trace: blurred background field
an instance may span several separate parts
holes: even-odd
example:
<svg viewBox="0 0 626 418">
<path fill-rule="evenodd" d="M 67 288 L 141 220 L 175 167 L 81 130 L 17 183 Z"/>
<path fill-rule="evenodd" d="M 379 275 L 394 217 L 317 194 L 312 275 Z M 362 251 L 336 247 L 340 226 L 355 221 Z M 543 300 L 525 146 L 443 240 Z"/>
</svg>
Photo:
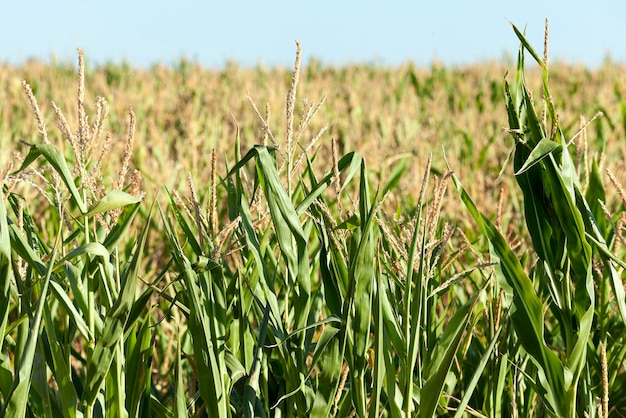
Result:
<svg viewBox="0 0 626 418">
<path fill-rule="evenodd" d="M 443 149 L 456 175 L 464 180 L 473 196 L 480 196 L 479 207 L 494 214 L 502 185 L 509 194 L 510 188 L 497 176 L 514 141 L 504 131 L 506 115 L 503 105 L 503 81 L 513 67 L 512 63 L 488 62 L 471 66 L 387 67 L 368 66 L 326 67 L 313 60 L 301 72 L 296 101 L 296 129 L 305 111 L 315 107 L 326 98 L 298 141 L 304 147 L 321 132 L 319 138 L 309 151 L 318 154 L 317 160 L 329 160 L 331 138 L 337 141 L 340 155 L 353 149 L 365 158 L 370 169 L 382 181 L 401 163 L 406 165 L 406 173 L 388 200 L 410 209 L 418 194 L 422 170 L 429 154 L 433 154 L 433 170 L 444 172 Z M 134 69 L 129 65 L 90 66 L 87 50 L 85 107 L 93 122 L 97 95 L 108 101 L 108 120 L 103 130 L 112 134 L 112 148 L 102 174 L 114 178 L 125 147 L 129 107 L 134 108 L 137 119 L 132 165 L 143 173 L 143 189 L 150 195 L 153 189 L 163 186 L 184 192 L 189 172 L 198 185 L 209 184 L 212 150 L 218 151 L 218 174 L 223 176 L 226 158 L 233 164 L 235 142 L 239 134 L 242 154 L 255 144 L 285 145 L 285 105 L 292 69 L 272 68 L 242 68 L 233 63 L 222 70 L 205 69 L 191 61 L 181 61 L 174 67 L 157 66 L 144 70 Z M 550 78 L 552 92 L 565 136 L 573 137 L 581 124 L 599 112 L 604 114 L 573 142 L 580 157 L 587 146 L 595 152 L 606 151 L 606 163 L 617 175 L 624 172 L 626 116 L 626 74 L 624 65 L 606 61 L 601 67 L 591 70 L 581 66 L 551 65 Z M 16 160 L 14 153 L 25 155 L 28 148 L 18 140 L 38 143 L 37 124 L 21 84 L 24 79 L 31 87 L 40 107 L 52 142 L 62 146 L 62 135 L 56 127 L 58 120 L 49 102 L 54 101 L 63 112 L 72 128 L 77 125 L 76 67 L 74 63 L 43 64 L 37 61 L 18 67 L 3 65 L 0 69 L 0 139 L 2 166 Z M 529 66 L 527 79 L 532 90 L 540 94 L 541 72 Z M 269 109 L 269 125 L 275 144 L 265 138 L 259 115 L 265 117 L 267 105 Z M 444 211 L 453 218 L 457 217 L 456 205 L 444 206 Z"/>
</svg>

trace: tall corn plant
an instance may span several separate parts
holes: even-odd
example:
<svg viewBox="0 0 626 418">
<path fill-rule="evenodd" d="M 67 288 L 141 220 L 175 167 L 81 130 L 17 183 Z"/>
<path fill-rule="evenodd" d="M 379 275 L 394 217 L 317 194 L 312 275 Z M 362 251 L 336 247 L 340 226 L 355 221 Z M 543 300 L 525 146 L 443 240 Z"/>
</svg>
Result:
<svg viewBox="0 0 626 418">
<path fill-rule="evenodd" d="M 571 146 L 561 129 L 548 87 L 548 66 L 531 47 L 522 33 L 512 26 L 521 43 L 515 82 L 512 86 L 505 82 L 506 106 L 511 134 L 515 140 L 513 159 L 516 180 L 523 194 L 525 219 L 536 261 L 528 274 L 499 231 L 476 207 L 455 176 L 454 181 L 463 201 L 489 241 L 492 260 L 497 262 L 497 276 L 511 303 L 511 321 L 516 337 L 524 351 L 518 359 L 528 356 L 534 367 L 528 368 L 523 363 L 513 366 L 525 370 L 524 387 L 537 395 L 546 414 L 559 417 L 596 416 L 596 400 L 607 395 L 607 384 L 603 385 L 600 370 L 600 345 L 607 343 L 610 333 L 606 328 L 597 326 L 607 321 L 601 315 L 609 314 L 608 306 L 613 306 L 621 330 L 626 314 L 623 286 L 615 268 L 624 264 L 608 247 L 605 238 L 614 235 L 607 227 L 598 199 L 604 199 L 604 191 L 597 166 L 592 170 L 586 192 L 581 184 L 570 150 Z M 524 51 L 528 52 L 543 69 L 543 93 L 546 118 L 542 120 L 524 78 Z M 519 406 L 530 401 L 531 397 L 513 393 L 512 397 L 519 396 Z M 600 416 L 606 416 L 607 408 L 600 408 Z M 613 294 L 612 302 L 607 296 L 610 288 Z"/>
<path fill-rule="evenodd" d="M 301 223 L 300 217 L 315 198 L 330 182 L 332 173 L 297 207 L 292 203 L 279 177 L 275 161 L 267 148 L 259 146 L 251 150 L 230 170 L 231 176 L 226 181 L 231 211 L 238 226 L 233 232 L 239 234 L 238 268 L 234 269 L 224 260 L 216 259 L 211 247 L 217 238 L 208 234 L 200 238 L 207 230 L 200 223 L 190 222 L 174 203 L 170 206 L 174 220 L 164 214 L 174 261 L 179 273 L 175 282 L 179 289 L 176 296 L 188 319 L 187 332 L 192 342 L 193 368 L 198 375 L 197 382 L 204 409 L 212 416 L 272 416 L 280 413 L 289 416 L 326 416 L 332 405 L 339 382 L 342 362 L 335 343 L 340 319 L 324 312 L 321 289 L 311 290 L 318 285 L 312 276 L 310 258 L 316 263 L 317 256 L 310 252 L 312 222 Z M 243 168 L 250 161 L 254 161 L 256 177 L 269 211 L 270 223 L 264 226 L 254 219 L 241 177 Z M 311 378 L 317 374 L 329 373 L 334 377 L 329 386 L 314 383 L 321 377 Z M 349 169 L 353 154 L 340 163 L 340 170 Z M 324 328 L 318 341 L 313 340 L 314 330 Z M 340 358 L 331 361 L 328 352 Z M 182 233 L 186 246 L 177 237 Z M 194 393 L 183 395 L 183 401 Z M 316 372 L 323 363 L 322 373 Z"/>
<path fill-rule="evenodd" d="M 180 394 L 182 400 L 199 395 L 203 401 L 200 408 L 215 416 L 351 416 L 377 416 L 384 410 L 397 417 L 414 415 L 429 416 L 453 407 L 444 394 L 461 392 L 451 376 L 459 350 L 470 343 L 470 330 L 480 313 L 478 294 L 458 303 L 452 294 L 453 285 L 471 272 L 467 269 L 449 282 L 440 273 L 451 230 L 441 228 L 436 218 L 438 211 L 428 208 L 431 218 L 417 214 L 407 243 L 391 242 L 375 196 L 370 195 L 368 177 L 364 162 L 356 153 L 349 153 L 321 178 L 316 177 L 312 160 L 294 190 L 299 203 L 294 204 L 280 180 L 274 150 L 257 145 L 236 163 L 225 182 L 240 236 L 236 269 L 210 251 L 217 237 L 206 234 L 206 224 L 190 221 L 172 199 L 171 217 L 164 213 L 174 260 L 178 271 L 174 284 L 178 288 L 176 297 L 189 321 L 186 332 L 193 343 L 189 350 L 199 393 Z M 358 209 L 352 214 L 334 213 L 325 193 L 338 174 L 343 174 L 344 187 L 355 187 L 358 192 Z M 259 188 L 249 196 L 243 186 L 243 168 L 254 162 L 254 176 Z M 267 203 L 268 224 L 253 217 L 251 206 Z M 446 294 L 452 301 L 447 307 L 443 300 Z M 392 261 L 392 253 L 401 259 Z"/>
<path fill-rule="evenodd" d="M 141 198 L 122 189 L 129 159 L 125 160 L 119 179 L 110 191 L 106 192 L 99 177 L 101 160 L 90 159 L 102 130 L 105 101 L 98 101 L 98 113 L 94 126 L 88 125 L 84 105 L 84 64 L 79 53 L 79 127 L 73 131 L 57 107 L 62 133 L 73 148 L 73 163 L 69 163 L 61 148 L 49 142 L 42 115 L 32 92 L 25 82 L 24 87 L 36 117 L 42 143 L 29 145 L 29 151 L 21 166 L 11 177 L 15 180 L 26 180 L 27 171 L 45 181 L 37 188 L 48 198 L 49 206 L 35 209 L 47 215 L 34 219 L 27 201 L 4 185 L 6 195 L 0 202 L 0 220 L 2 288 L 1 365 L 2 383 L 0 387 L 2 415 L 14 417 L 35 416 L 49 417 L 136 416 L 150 410 L 150 386 L 146 374 L 126 367 L 126 356 L 145 362 L 145 327 L 140 327 L 139 339 L 126 339 L 138 322 L 146 324 L 143 309 L 146 298 L 137 298 L 142 254 L 147 236 L 147 227 L 143 230 L 135 243 L 125 247 L 122 240 L 139 209 Z M 35 168 L 35 162 L 44 159 L 43 167 Z M 131 136 L 135 117 L 131 111 Z M 12 213 L 6 211 L 7 200 Z"/>
<path fill-rule="evenodd" d="M 320 178 L 315 172 L 315 158 L 305 150 L 296 161 L 291 145 L 285 149 L 258 145 L 240 157 L 238 137 L 234 147 L 237 160 L 220 184 L 225 188 L 230 223 L 219 232 L 209 220 L 218 218 L 213 212 L 206 213 L 198 196 L 209 195 L 213 202 L 218 189 L 215 179 L 211 190 L 198 192 L 192 186 L 189 211 L 174 195 L 164 218 L 175 266 L 176 303 L 189 321 L 180 332 L 193 343 L 187 349 L 188 362 L 179 357 L 178 368 L 183 374 L 183 381 L 196 381 L 190 393 L 178 392 L 177 405 L 187 404 L 182 414 L 205 411 L 211 416 L 240 416 L 375 417 L 387 412 L 396 417 L 416 415 L 427 417 L 446 411 L 452 404 L 446 394 L 461 392 L 453 377 L 456 359 L 472 338 L 470 330 L 480 311 L 478 294 L 456 302 L 452 285 L 469 274 L 469 269 L 450 282 L 440 273 L 452 229 L 442 228 L 438 217 L 446 182 L 442 179 L 431 209 L 427 200 L 428 176 L 424 178 L 423 192 L 408 230 L 392 229 L 381 210 L 380 194 L 371 191 L 370 176 L 362 158 L 353 151 L 340 158 L 333 154 L 332 165 Z M 402 164 L 381 189 L 383 195 L 392 190 L 403 171 Z M 298 68 L 298 60 L 287 102 L 293 104 Z M 309 106 L 299 130 L 300 135 L 312 112 Z M 293 171 L 300 160 L 306 165 L 301 172 Z M 389 236 L 403 232 L 407 241 Z M 266 136 L 273 137 L 262 117 Z M 353 211 L 342 208 L 351 199 Z M 190 398 L 199 400 L 193 405 L 185 401 Z M 220 249 L 229 242 L 230 251 Z"/>
</svg>

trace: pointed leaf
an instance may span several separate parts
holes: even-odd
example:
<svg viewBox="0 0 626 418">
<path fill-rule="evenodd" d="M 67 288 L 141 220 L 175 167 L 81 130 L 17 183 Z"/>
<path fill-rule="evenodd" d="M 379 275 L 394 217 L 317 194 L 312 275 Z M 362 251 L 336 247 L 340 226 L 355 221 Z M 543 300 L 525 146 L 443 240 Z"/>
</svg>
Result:
<svg viewBox="0 0 626 418">
<path fill-rule="evenodd" d="M 70 194 L 82 213 L 86 213 L 88 209 L 79 191 L 78 190 L 64 156 L 60 149 L 51 144 L 41 144 L 37 145 L 32 145 L 22 165 L 15 173 L 22 171 L 35 161 L 39 156 L 43 156 L 52 166 L 59 175 L 70 192 Z"/>
<path fill-rule="evenodd" d="M 555 142 L 545 138 L 543 138 L 533 149 L 522 166 L 515 174 L 517 176 L 525 172 L 543 159 L 551 153 L 555 151 L 559 150 L 563 147 L 561 145 Z"/>
<path fill-rule="evenodd" d="M 112 190 L 105 195 L 100 201 L 85 214 L 85 216 L 92 216 L 96 214 L 101 213 L 120 208 L 140 202 L 141 198 L 130 194 L 120 190 Z"/>
</svg>

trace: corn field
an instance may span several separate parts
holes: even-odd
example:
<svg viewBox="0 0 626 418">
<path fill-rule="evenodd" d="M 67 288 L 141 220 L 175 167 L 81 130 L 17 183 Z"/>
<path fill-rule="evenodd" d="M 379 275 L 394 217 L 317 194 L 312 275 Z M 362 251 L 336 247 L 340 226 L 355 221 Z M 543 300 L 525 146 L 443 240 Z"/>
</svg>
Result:
<svg viewBox="0 0 626 418">
<path fill-rule="evenodd" d="M 626 125 L 626 71 L 610 61 L 597 69 L 549 64 L 513 25 L 520 47 L 516 61 L 455 68 L 325 67 L 313 60 L 304 67 L 299 43 L 293 70 L 239 67 L 234 64 L 216 72 L 182 60 L 177 67 L 136 70 L 125 64 L 89 69 L 80 50 L 77 71 L 71 65 L 27 63 L 21 67 L 0 66 L 0 142 L 6 151 L 1 155 L 0 242 L 0 412 L 5 417 L 544 417 L 626 417 L 626 272 L 626 194 L 623 189 Z"/>
</svg>

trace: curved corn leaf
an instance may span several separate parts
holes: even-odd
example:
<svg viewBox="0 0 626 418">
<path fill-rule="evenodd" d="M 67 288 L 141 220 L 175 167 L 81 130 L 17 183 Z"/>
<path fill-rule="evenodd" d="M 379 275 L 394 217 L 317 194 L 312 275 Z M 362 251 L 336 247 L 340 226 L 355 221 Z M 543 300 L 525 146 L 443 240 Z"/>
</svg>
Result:
<svg viewBox="0 0 626 418">
<path fill-rule="evenodd" d="M 109 374 L 115 349 L 123 335 L 132 306 L 135 299 L 135 294 L 139 283 L 139 279 L 141 262 L 150 224 L 150 214 L 142 231 L 132 257 L 122 272 L 121 283 L 121 289 L 111 308 L 107 313 L 100 335 L 97 335 L 96 346 L 87 363 L 86 379 L 84 391 L 82 395 L 82 403 L 89 407 L 93 406 L 100 390 Z"/>
<path fill-rule="evenodd" d="M 52 293 L 54 294 L 56 298 L 61 304 L 68 314 L 69 317 L 76 326 L 79 332 L 87 339 L 93 338 L 85 321 L 75 306 L 70 298 L 61 285 L 52 280 L 50 284 Z"/>
<path fill-rule="evenodd" d="M 472 322 L 469 317 L 478 299 L 478 294 L 466 304 L 457 311 L 455 313 L 448 323 L 440 339 L 434 349 L 431 364 L 427 365 L 429 370 L 432 375 L 428 378 L 420 393 L 421 400 L 419 416 L 425 418 L 435 416 L 435 412 L 441 396 L 447 376 L 454 361 L 459 347 L 467 330 Z"/>
<path fill-rule="evenodd" d="M 516 35 L 522 44 L 525 49 L 530 52 L 530 53 L 538 64 L 544 69 L 546 66 L 543 60 L 540 56 L 534 49 L 523 34 L 513 23 L 509 22 L 511 25 Z"/>
<path fill-rule="evenodd" d="M 511 316 L 516 331 L 524 348 L 530 355 L 537 366 L 540 377 L 540 382 L 546 402 L 558 415 L 565 416 L 567 400 L 563 367 L 558 357 L 547 345 L 544 339 L 544 320 L 543 305 L 535 292 L 531 281 L 526 274 L 519 261 L 495 226 L 485 216 L 480 213 L 457 177 L 453 175 L 453 182 L 464 204 L 490 242 L 493 260 L 499 264 L 501 271 L 501 277 L 513 290 L 513 301 L 514 309 Z"/>
<path fill-rule="evenodd" d="M 36 350 L 41 330 L 42 319 L 44 308 L 47 303 L 48 290 L 52 275 L 52 266 L 55 261 L 56 249 L 56 244 L 52 251 L 50 260 L 50 264 L 47 269 L 42 288 L 37 303 L 35 315 L 30 321 L 28 334 L 23 353 L 19 357 L 19 364 L 16 365 L 16 370 L 12 387 L 10 392 L 7 397 L 6 403 L 2 415 L 7 417 L 22 418 L 26 416 L 27 405 L 29 400 L 29 393 L 32 381 L 33 366 L 36 356 Z"/>
<path fill-rule="evenodd" d="M 562 147 L 561 145 L 555 142 L 545 138 L 542 138 L 533 149 L 528 156 L 522 167 L 519 168 L 515 175 L 518 176 L 524 173 L 533 166 L 541 161 L 550 154 L 561 149 Z"/>
<path fill-rule="evenodd" d="M 153 343 L 153 335 L 151 331 L 151 316 L 152 312 L 148 311 L 144 317 L 137 333 L 131 332 L 126 341 L 126 354 L 124 375 L 125 383 L 125 405 L 130 417 L 147 416 L 151 415 L 148 410 L 150 404 L 149 399 L 150 395 L 151 377 L 148 371 L 151 370 Z"/>
<path fill-rule="evenodd" d="M 375 261 L 376 243 L 376 234 L 374 224 L 376 206 L 371 206 L 364 161 L 361 163 L 361 172 L 359 209 L 362 222 L 360 226 L 360 238 L 357 234 L 358 243 L 350 254 L 350 261 L 349 276 L 352 280 L 350 293 L 354 310 L 353 318 L 350 322 L 353 344 L 351 361 L 347 362 L 350 367 L 352 400 L 358 416 L 364 416 L 367 408 L 367 389 L 366 385 L 367 361 L 367 350 L 369 346 L 373 293 L 377 272 Z"/>
<path fill-rule="evenodd" d="M 3 194 L 0 190 L 0 338 L 0 352 L 3 352 L 4 337 L 8 321 L 10 298 L 10 293 L 12 273 L 11 262 L 11 240 Z"/>
<path fill-rule="evenodd" d="M 122 212 L 116 224 L 112 228 L 102 243 L 111 254 L 129 228 L 136 215 L 139 211 L 141 205 L 141 201 L 136 203 Z"/>
<path fill-rule="evenodd" d="M 319 197 L 330 184 L 334 177 L 334 173 L 331 169 L 315 186 L 296 207 L 296 213 L 300 216 L 306 212 L 315 199 Z M 354 152 L 350 152 L 342 157 L 337 164 L 339 172 L 345 174 L 342 188 L 345 188 L 360 169 L 362 158 Z"/>
<path fill-rule="evenodd" d="M 475 368 L 471 378 L 465 387 L 465 392 L 457 408 L 457 411 L 453 418 L 460 418 L 465 414 L 467 406 L 472 396 L 484 370 L 493 354 L 494 349 L 498 341 L 503 328 L 503 324 L 500 324 L 493 335 L 489 344 L 483 353 L 479 362 Z"/>
<path fill-rule="evenodd" d="M 58 397 L 61 410 L 65 417 L 73 418 L 77 416 L 77 402 L 78 396 L 74 385 L 71 378 L 70 366 L 66 360 L 62 347 L 57 337 L 57 332 L 50 309 L 50 303 L 48 303 L 43 315 L 44 327 L 47 339 L 42 339 L 41 343 L 47 347 L 44 351 L 50 351 L 52 359 L 52 367 L 54 378 L 58 386 Z M 41 370 L 46 378 L 46 387 L 47 385 L 47 376 L 45 376 L 46 367 L 42 365 Z M 50 286 L 58 285 L 54 281 L 50 281 Z"/>
<path fill-rule="evenodd" d="M 87 216 L 92 216 L 101 213 L 120 208 L 140 202 L 141 198 L 130 194 L 120 190 L 113 190 L 109 192 L 84 215 Z"/>
<path fill-rule="evenodd" d="M 23 162 L 21 166 L 14 174 L 21 172 L 36 160 L 39 156 L 43 156 L 59 175 L 61 179 L 68 189 L 74 201 L 84 215 L 88 210 L 87 206 L 82 197 L 74 181 L 73 177 L 63 154 L 59 148 L 51 144 L 39 144 L 37 145 L 31 145 L 29 152 Z"/>
</svg>

